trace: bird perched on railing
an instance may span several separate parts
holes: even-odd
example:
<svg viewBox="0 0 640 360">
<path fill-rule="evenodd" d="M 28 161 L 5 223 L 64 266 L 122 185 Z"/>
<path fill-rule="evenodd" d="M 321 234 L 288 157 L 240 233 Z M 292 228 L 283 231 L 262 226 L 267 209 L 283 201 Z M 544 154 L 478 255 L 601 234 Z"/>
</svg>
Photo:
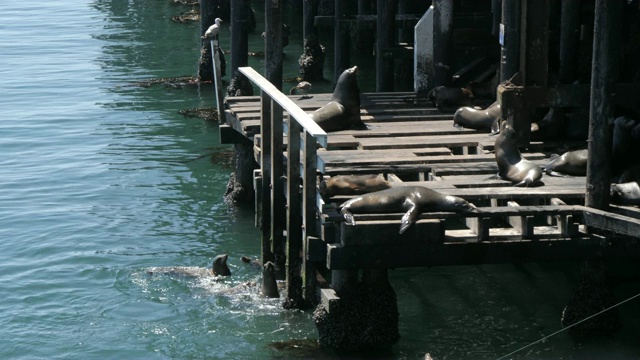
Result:
<svg viewBox="0 0 640 360">
<path fill-rule="evenodd" d="M 218 34 L 220 27 L 220 23 L 223 21 L 219 18 L 215 18 L 215 23 L 208 28 L 205 33 L 201 38 L 204 39 L 215 38 Z"/>
<path fill-rule="evenodd" d="M 298 90 L 302 91 L 303 95 L 303 97 L 307 97 L 307 91 L 311 88 L 312 84 L 306 81 L 300 81 L 296 86 L 292 87 L 290 91 L 290 95 L 295 95 Z"/>
</svg>

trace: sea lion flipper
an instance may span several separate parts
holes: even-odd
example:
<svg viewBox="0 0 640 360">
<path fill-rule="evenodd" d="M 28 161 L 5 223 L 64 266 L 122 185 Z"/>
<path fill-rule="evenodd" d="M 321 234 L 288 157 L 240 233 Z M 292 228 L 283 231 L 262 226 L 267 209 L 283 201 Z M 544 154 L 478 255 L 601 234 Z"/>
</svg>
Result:
<svg viewBox="0 0 640 360">
<path fill-rule="evenodd" d="M 342 208 L 341 213 L 343 216 L 345 220 L 345 223 L 349 225 L 355 225 L 355 222 L 354 217 L 352 213 L 346 209 Z"/>
<path fill-rule="evenodd" d="M 416 221 L 419 214 L 419 207 L 414 204 L 403 216 L 401 220 L 401 224 L 399 232 L 399 234 L 402 234 Z"/>
</svg>

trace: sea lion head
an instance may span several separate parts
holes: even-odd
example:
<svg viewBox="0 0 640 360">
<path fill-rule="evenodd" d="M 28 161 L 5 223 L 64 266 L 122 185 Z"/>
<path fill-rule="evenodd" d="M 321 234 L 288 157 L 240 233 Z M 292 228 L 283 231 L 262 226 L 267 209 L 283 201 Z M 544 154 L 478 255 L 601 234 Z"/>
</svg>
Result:
<svg viewBox="0 0 640 360">
<path fill-rule="evenodd" d="M 277 286 L 275 270 L 275 265 L 272 261 L 267 261 L 263 266 L 263 271 L 262 294 L 263 296 L 271 298 L 279 298 L 278 286 Z"/>
<path fill-rule="evenodd" d="M 231 275 L 230 269 L 229 268 L 227 264 L 228 255 L 227 254 L 223 254 L 215 257 L 213 261 L 212 270 L 213 274 L 217 276 L 227 276 Z"/>
<path fill-rule="evenodd" d="M 337 101 L 348 109 L 353 109 L 354 113 L 357 109 L 358 115 L 360 110 L 360 91 L 357 80 L 358 68 L 356 65 L 343 71 L 339 77 L 332 95 L 331 101 Z"/>
</svg>

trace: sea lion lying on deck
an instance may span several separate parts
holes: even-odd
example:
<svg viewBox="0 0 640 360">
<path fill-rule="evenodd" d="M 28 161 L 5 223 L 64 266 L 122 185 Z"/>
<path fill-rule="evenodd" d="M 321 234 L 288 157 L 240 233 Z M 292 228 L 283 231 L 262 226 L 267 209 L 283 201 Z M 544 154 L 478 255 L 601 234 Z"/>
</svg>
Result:
<svg viewBox="0 0 640 360">
<path fill-rule="evenodd" d="M 525 187 L 542 185 L 541 179 L 542 177 L 542 169 L 536 164 L 523 158 L 517 146 L 517 136 L 515 130 L 505 122 L 503 122 L 500 133 L 497 137 L 495 143 L 495 156 L 499 171 L 497 175 L 491 178 L 498 178 L 512 182 L 516 186 L 523 186 Z"/>
<path fill-rule="evenodd" d="M 568 151 L 559 156 L 557 155 L 551 157 L 549 162 L 544 169 L 547 174 L 551 176 L 558 176 L 562 177 L 567 176 L 586 176 L 588 156 L 588 149 L 583 149 L 581 150 Z"/>
<path fill-rule="evenodd" d="M 429 92 L 427 96 L 428 100 L 441 110 L 448 111 L 454 111 L 461 107 L 467 106 L 469 107 L 474 105 L 474 98 L 473 94 L 469 89 L 454 87 L 438 86 Z"/>
<path fill-rule="evenodd" d="M 366 193 L 390 188 L 390 183 L 381 175 L 336 175 L 338 176 L 333 176 L 326 180 L 321 181 L 319 188 L 321 195 L 326 198 L 338 195 L 358 195 Z"/>
<path fill-rule="evenodd" d="M 615 204 L 626 205 L 640 205 L 640 187 L 637 181 L 632 181 L 632 182 L 613 184 L 611 184 L 610 188 L 610 192 L 611 202 Z"/>
<path fill-rule="evenodd" d="M 361 121 L 360 114 L 360 91 L 357 80 L 358 67 L 356 66 L 343 71 L 338 80 L 330 101 L 330 102 L 316 110 L 311 114 L 311 118 L 326 132 L 350 129 L 367 129 L 367 126 Z"/>
<path fill-rule="evenodd" d="M 464 212 L 474 210 L 475 206 L 463 199 L 455 196 L 445 195 L 422 186 L 406 186 L 387 189 L 369 193 L 358 196 L 347 201 L 340 205 L 341 211 L 346 223 L 350 225 L 355 225 L 353 213 L 387 213 L 406 212 L 402 218 L 399 234 L 404 233 L 417 219 L 421 212 L 434 212 L 443 211 Z"/>
<path fill-rule="evenodd" d="M 493 134 L 497 134 L 499 131 L 499 127 L 501 115 L 501 105 L 497 102 L 495 102 L 483 110 L 479 110 L 472 107 L 467 107 L 467 106 L 458 108 L 454 114 L 454 126 L 458 128 L 466 128 L 480 130 L 489 130 Z"/>
</svg>

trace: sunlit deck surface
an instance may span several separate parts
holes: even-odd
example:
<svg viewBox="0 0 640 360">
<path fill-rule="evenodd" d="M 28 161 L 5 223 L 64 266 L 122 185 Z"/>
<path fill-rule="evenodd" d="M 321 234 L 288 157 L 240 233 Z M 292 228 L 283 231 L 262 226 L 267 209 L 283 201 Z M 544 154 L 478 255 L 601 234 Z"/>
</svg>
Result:
<svg viewBox="0 0 640 360">
<path fill-rule="evenodd" d="M 369 130 L 347 130 L 328 133 L 328 148 L 318 150 L 318 171 L 325 177 L 341 174 L 383 174 L 394 186 L 421 185 L 448 195 L 455 195 L 474 203 L 478 208 L 478 212 L 461 214 L 423 213 L 419 221 L 400 237 L 397 232 L 402 214 L 362 214 L 355 217 L 357 226 L 345 226 L 337 206 L 348 198 L 343 196 L 330 199 L 317 199 L 322 226 L 321 239 L 327 246 L 329 268 L 368 267 L 377 260 L 377 266 L 415 266 L 488 262 L 506 262 L 514 260 L 513 243 L 528 243 L 516 250 L 523 260 L 547 260 L 583 257 L 600 247 L 599 240 L 587 234 L 586 225 L 625 235 L 638 230 L 639 208 L 613 206 L 610 213 L 584 207 L 586 177 L 553 177 L 545 174 L 542 179 L 544 185 L 530 188 L 516 187 L 501 179 L 487 179 L 498 172 L 493 150 L 495 138 L 487 132 L 453 127 L 452 113 L 441 112 L 414 93 L 365 93 L 361 95 L 361 118 L 368 126 Z M 255 160 L 260 163 L 260 99 L 255 97 L 227 97 L 226 124 L 254 142 Z M 542 166 L 548 163 L 551 154 L 586 145 L 586 142 L 533 142 L 521 151 L 524 157 Z M 332 94 L 312 94 L 310 98 L 290 96 L 304 111 L 311 112 L 328 102 Z M 434 242 L 440 244 L 465 244 L 474 245 L 466 250 L 441 250 L 439 256 L 433 255 Z M 376 247 L 364 255 L 351 249 L 362 245 Z M 403 254 L 389 265 L 385 252 Z M 564 240 L 578 240 L 586 246 L 569 249 L 566 245 L 574 242 Z M 493 246 L 491 256 L 474 246 Z"/>
</svg>

